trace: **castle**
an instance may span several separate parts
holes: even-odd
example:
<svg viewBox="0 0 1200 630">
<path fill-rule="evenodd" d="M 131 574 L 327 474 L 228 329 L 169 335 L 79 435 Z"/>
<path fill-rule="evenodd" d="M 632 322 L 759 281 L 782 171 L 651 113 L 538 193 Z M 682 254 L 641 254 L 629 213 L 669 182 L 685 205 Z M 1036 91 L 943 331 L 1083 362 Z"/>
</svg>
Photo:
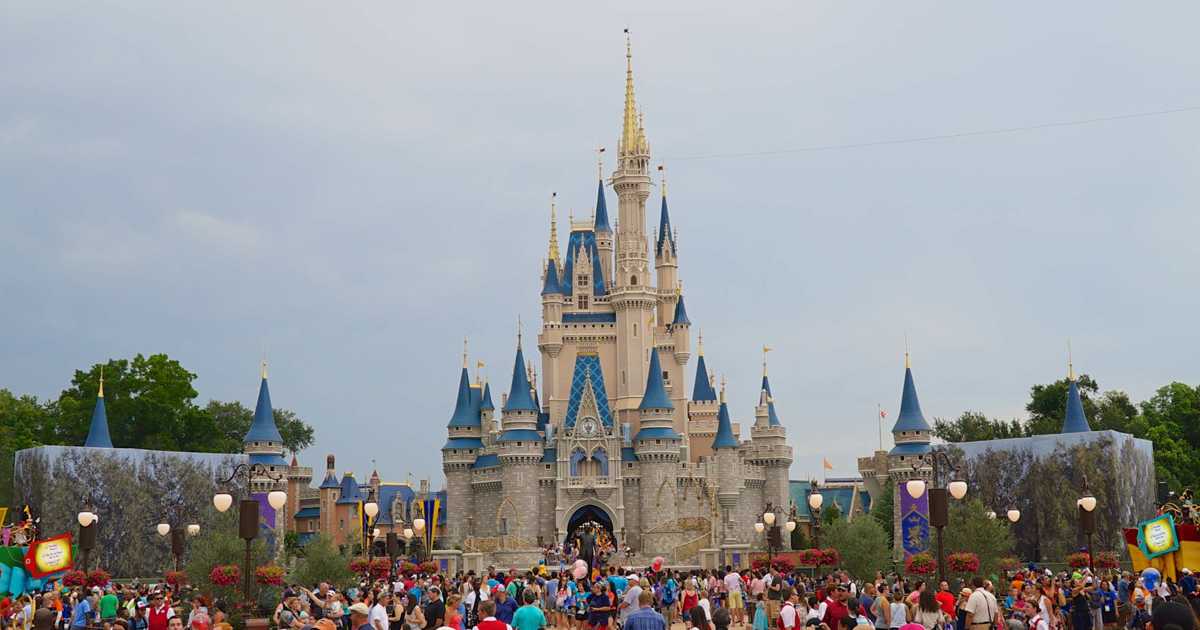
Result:
<svg viewBox="0 0 1200 630">
<path fill-rule="evenodd" d="M 533 366 L 526 363 L 519 332 L 509 392 L 502 397 L 498 423 L 490 384 L 469 376 L 466 352 L 442 456 L 450 515 L 444 543 L 470 554 L 517 566 L 541 558 L 540 547 L 567 540 L 585 522 L 605 529 L 619 549 L 627 546 L 644 557 L 659 555 L 676 564 L 741 563 L 745 551 L 764 548 L 766 535 L 754 532 L 766 509 L 778 514 L 771 538 L 786 549 L 789 537 L 779 533 L 787 518 L 792 450 L 775 408 L 765 365 L 750 440 L 739 440 L 740 427 L 732 422 L 722 386 L 718 396 L 700 344 L 690 398 L 685 373 L 691 354 L 691 328 L 679 277 L 680 248 L 669 215 L 664 177 L 658 226 L 653 236 L 646 231 L 646 204 L 651 192 L 650 147 L 635 96 L 630 47 L 627 41 L 624 112 L 615 168 L 606 183 L 601 173 L 592 219 L 570 222 L 565 251 L 560 253 L 555 209 L 552 203 L 548 253 L 542 273 L 542 320 L 536 343 L 541 362 L 540 396 Z M 618 195 L 618 221 L 610 226 L 605 183 Z"/>
</svg>

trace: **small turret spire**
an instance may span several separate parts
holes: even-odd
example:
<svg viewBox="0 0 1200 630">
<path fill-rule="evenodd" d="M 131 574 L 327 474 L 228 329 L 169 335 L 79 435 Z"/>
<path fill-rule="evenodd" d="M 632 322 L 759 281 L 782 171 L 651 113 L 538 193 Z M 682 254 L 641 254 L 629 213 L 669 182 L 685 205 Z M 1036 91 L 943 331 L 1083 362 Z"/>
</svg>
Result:
<svg viewBox="0 0 1200 630">
<path fill-rule="evenodd" d="M 464 336 L 463 341 L 462 365 L 465 370 L 468 366 L 468 345 L 469 341 L 468 337 Z"/>
<path fill-rule="evenodd" d="M 1067 343 L 1068 359 L 1068 375 L 1067 377 L 1068 381 L 1074 382 L 1076 378 L 1073 368 L 1072 352 L 1070 340 L 1068 339 Z"/>
<path fill-rule="evenodd" d="M 114 447 L 110 436 L 103 393 L 103 366 L 101 366 L 101 379 L 88 433 L 84 443 L 84 447 L 109 448 Z"/>
<path fill-rule="evenodd" d="M 701 328 L 698 332 L 697 348 L 698 356 L 702 357 L 704 356 L 703 343 L 703 333 Z"/>
<path fill-rule="evenodd" d="M 264 358 L 261 363 L 261 378 L 264 380 L 268 378 L 268 361 Z"/>
<path fill-rule="evenodd" d="M 550 231 L 548 255 L 549 259 L 556 263 L 560 261 L 560 255 L 558 241 L 556 214 L 556 199 L 557 193 L 553 192 L 551 197 L 550 220 Z"/>
<path fill-rule="evenodd" d="M 98 392 L 98 398 L 104 398 L 104 367 L 102 364 L 100 367 L 99 385 Z"/>
<path fill-rule="evenodd" d="M 626 49 L 627 65 L 625 99 L 623 118 L 622 135 L 618 154 L 622 157 L 628 156 L 645 155 L 649 153 L 645 137 L 642 118 L 636 103 L 633 79 L 631 41 L 628 27 L 624 30 L 626 37 Z"/>
<path fill-rule="evenodd" d="M 763 369 L 762 371 L 764 379 L 768 375 L 767 358 L 767 354 L 773 349 L 765 344 L 762 348 L 762 365 Z"/>
<path fill-rule="evenodd" d="M 665 247 L 669 245 L 669 253 L 673 255 L 677 253 L 677 249 L 670 221 L 666 195 L 666 186 L 665 165 L 659 164 L 658 169 L 662 175 L 662 194 L 660 214 L 660 221 L 657 232 L 655 252 L 657 256 L 662 256 L 664 252 Z"/>
</svg>

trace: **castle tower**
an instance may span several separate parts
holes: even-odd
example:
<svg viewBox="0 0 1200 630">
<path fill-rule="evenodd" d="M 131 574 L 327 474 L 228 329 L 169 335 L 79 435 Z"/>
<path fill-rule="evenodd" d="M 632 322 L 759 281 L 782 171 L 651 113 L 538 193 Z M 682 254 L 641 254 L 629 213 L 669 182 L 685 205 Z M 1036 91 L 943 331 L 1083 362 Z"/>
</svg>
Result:
<svg viewBox="0 0 1200 630">
<path fill-rule="evenodd" d="M 660 187 L 662 193 L 659 225 L 655 245 L 655 264 L 659 297 L 658 320 L 663 323 L 672 321 L 678 296 L 678 265 L 676 239 L 672 231 L 667 204 L 667 184 L 664 166 L 659 168 L 662 175 Z"/>
<path fill-rule="evenodd" d="M 703 334 L 698 337 L 698 358 L 691 400 L 688 404 L 688 426 L 689 460 L 693 463 L 699 462 L 701 458 L 713 455 L 712 444 L 717 432 L 719 404 L 716 391 L 713 385 L 713 377 L 707 368 L 703 348 Z"/>
<path fill-rule="evenodd" d="M 777 414 L 767 372 L 766 355 L 764 351 L 762 385 L 761 383 L 759 404 L 756 410 L 756 420 L 751 429 L 751 446 L 747 453 L 749 463 L 763 467 L 765 478 L 763 493 L 764 502 L 769 502 L 775 509 L 778 524 L 786 521 L 790 498 L 789 485 L 789 472 L 793 459 L 793 449 L 787 444 L 786 431 Z M 790 537 L 783 535 L 783 545 L 785 549 L 790 547 Z"/>
<path fill-rule="evenodd" d="M 640 469 L 641 485 L 639 512 L 641 519 L 641 548 L 646 551 L 664 551 L 673 547 L 674 531 L 655 533 L 656 529 L 674 530 L 677 518 L 676 499 L 678 468 L 682 436 L 676 432 L 672 418 L 673 406 L 665 390 L 658 349 L 651 349 L 645 392 L 639 405 L 640 427 L 634 438 L 634 447 Z"/>
<path fill-rule="evenodd" d="M 615 271 L 611 281 L 613 288 L 611 302 L 616 313 L 618 346 L 616 350 L 617 369 L 615 406 L 621 423 L 631 423 L 635 428 L 640 421 L 639 404 L 644 392 L 640 375 L 646 373 L 651 349 L 654 345 L 654 334 L 658 294 L 650 285 L 647 235 L 645 227 L 645 204 L 650 192 L 651 181 L 648 169 L 650 150 L 634 94 L 631 47 L 627 34 L 627 71 L 622 133 L 618 149 L 618 162 L 611 181 L 619 201 L 619 222 L 617 227 Z"/>
<path fill-rule="evenodd" d="M 1089 432 L 1091 429 L 1084 411 L 1075 373 L 1073 369 L 1073 363 L 1069 358 L 1068 365 L 1068 393 L 1066 411 L 1061 433 Z"/>
<path fill-rule="evenodd" d="M 110 435 L 108 426 L 104 396 L 103 367 L 101 372 L 98 391 L 88 434 L 84 444 L 85 447 L 100 448 L 114 448 Z"/>
<path fill-rule="evenodd" d="M 459 515 L 472 514 L 474 509 L 471 482 L 471 466 L 483 449 L 482 435 L 485 416 L 490 422 L 491 410 L 490 389 L 485 390 L 478 412 L 472 399 L 472 389 L 469 379 L 465 341 L 463 359 L 454 411 L 448 425 L 448 439 L 442 448 L 443 469 L 447 486 L 447 513 Z M 472 533 L 465 531 L 467 521 L 466 517 L 451 519 L 447 524 L 447 543 L 451 545 L 458 544 Z M 482 409 L 484 399 L 489 408 L 486 412 Z"/>
<path fill-rule="evenodd" d="M 910 503 L 904 487 L 908 480 L 918 478 L 930 482 L 933 471 L 926 458 L 931 449 L 931 429 L 922 412 L 913 379 L 910 356 L 905 352 L 905 372 L 900 410 L 892 431 L 895 445 L 888 455 L 889 482 L 894 490 L 894 539 L 897 550 L 903 550 L 907 553 L 927 550 L 929 542 L 927 531 L 924 538 L 918 537 L 920 544 L 915 546 L 910 543 L 907 547 L 903 521 L 911 513 L 917 515 L 911 521 L 928 520 L 928 494 L 923 495 L 924 500 Z"/>
<path fill-rule="evenodd" d="M 323 480 L 318 489 L 320 510 L 319 519 L 319 530 L 330 537 L 335 539 L 337 519 L 335 513 L 335 505 L 339 495 L 340 486 L 335 471 L 335 457 L 332 453 L 326 457 L 326 472 Z"/>
<path fill-rule="evenodd" d="M 283 446 L 282 438 L 275 423 L 267 379 L 267 364 L 265 359 L 262 363 L 260 387 L 252 423 L 243 440 L 243 450 L 251 464 L 260 464 L 266 467 L 273 476 L 286 476 L 288 463 L 282 458 Z M 277 482 L 266 476 L 258 476 L 250 479 L 250 493 L 255 494 L 269 493 L 274 490 L 286 490 L 286 482 L 282 480 Z M 276 517 L 276 528 L 280 527 L 286 519 Z"/>
<path fill-rule="evenodd" d="M 737 542 L 738 534 L 741 530 L 736 522 L 735 508 L 744 487 L 744 480 L 740 472 L 739 440 L 735 434 L 725 398 L 725 388 L 723 383 L 719 403 L 717 430 L 711 446 L 713 453 L 712 460 L 716 466 L 709 466 L 710 475 L 715 470 L 718 487 L 717 499 L 722 513 L 722 544 Z"/>
<path fill-rule="evenodd" d="M 539 517 L 538 475 L 542 453 L 542 439 L 537 430 L 539 410 L 534 400 L 521 345 L 521 337 L 519 333 L 510 391 L 502 412 L 502 431 L 497 442 L 501 473 L 501 486 L 505 497 L 499 512 L 499 518 L 505 530 L 501 534 L 517 537 L 526 542 L 535 541 L 538 533 Z"/>
<path fill-rule="evenodd" d="M 594 229 L 597 248 L 601 258 L 601 267 L 604 278 L 613 279 L 614 249 L 613 231 L 610 226 L 606 201 L 604 192 L 603 169 L 602 159 L 598 164 L 599 170 L 599 176 L 597 198 L 595 208 Z"/>
<path fill-rule="evenodd" d="M 352 546 L 357 543 L 361 544 L 365 541 L 361 524 L 362 506 L 364 499 L 363 494 L 352 472 L 345 472 L 339 485 L 339 489 L 334 511 L 337 523 L 333 532 L 335 544 Z"/>
<path fill-rule="evenodd" d="M 665 367 L 669 370 L 671 383 L 670 396 L 675 405 L 675 412 L 673 418 L 675 429 L 682 434 L 688 429 L 685 367 L 690 358 L 690 332 L 691 322 L 687 314 L 684 299 L 680 288 L 675 288 L 671 320 L 665 331 L 669 334 L 673 349 L 671 365 Z"/>
<path fill-rule="evenodd" d="M 298 531 L 295 526 L 295 516 L 300 508 L 301 493 L 308 489 L 312 479 L 312 469 L 308 467 L 301 467 L 295 454 L 293 453 L 287 474 L 287 501 L 283 520 L 288 531 Z"/>
</svg>

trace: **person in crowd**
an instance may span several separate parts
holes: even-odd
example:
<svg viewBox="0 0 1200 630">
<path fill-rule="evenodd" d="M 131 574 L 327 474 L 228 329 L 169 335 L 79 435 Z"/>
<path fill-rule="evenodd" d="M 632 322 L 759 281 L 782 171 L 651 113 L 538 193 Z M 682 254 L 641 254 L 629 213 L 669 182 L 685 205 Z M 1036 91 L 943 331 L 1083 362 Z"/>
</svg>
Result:
<svg viewBox="0 0 1200 630">
<path fill-rule="evenodd" d="M 932 591 L 926 590 L 921 592 L 917 606 L 914 610 L 912 622 L 922 625 L 926 630 L 934 630 L 944 627 L 947 618 L 937 597 Z"/>
<path fill-rule="evenodd" d="M 517 608 L 516 602 L 508 596 L 508 591 L 504 588 L 498 586 L 493 593 L 495 604 L 495 615 L 497 619 L 507 624 L 511 624 Z"/>
<path fill-rule="evenodd" d="M 542 611 L 536 604 L 539 598 L 535 589 L 527 587 L 522 593 L 523 605 L 515 613 L 510 625 L 516 630 L 541 630 L 547 626 L 547 621 Z"/>
<path fill-rule="evenodd" d="M 690 623 L 689 630 L 713 630 L 708 619 L 705 614 L 703 609 L 698 606 L 696 606 L 690 609 L 688 618 Z"/>
</svg>

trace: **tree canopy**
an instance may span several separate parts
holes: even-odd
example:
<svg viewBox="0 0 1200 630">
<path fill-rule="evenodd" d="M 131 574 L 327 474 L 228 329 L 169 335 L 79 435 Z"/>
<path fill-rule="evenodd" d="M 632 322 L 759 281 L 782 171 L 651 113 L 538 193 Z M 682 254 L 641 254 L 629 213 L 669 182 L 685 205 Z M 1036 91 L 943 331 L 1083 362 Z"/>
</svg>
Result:
<svg viewBox="0 0 1200 630">
<path fill-rule="evenodd" d="M 0 388 L 0 505 L 7 505 L 11 499 L 13 454 L 18 450 L 40 445 L 82 445 L 88 433 L 103 370 L 105 407 L 113 444 L 119 448 L 205 452 L 241 452 L 244 435 L 252 423 L 253 411 L 239 402 L 209 401 L 203 408 L 196 403 L 199 394 L 192 384 L 198 376 L 164 354 L 137 355 L 131 359 L 111 359 L 74 372 L 68 387 L 54 400 L 39 401 L 35 396 L 15 394 Z M 314 438 L 313 429 L 291 410 L 275 408 L 273 414 L 287 451 L 297 452 L 311 445 Z"/>
<path fill-rule="evenodd" d="M 849 521 L 840 519 L 829 525 L 826 540 L 829 546 L 838 550 L 841 556 L 841 566 L 854 577 L 866 579 L 873 575 L 876 570 L 888 566 L 891 560 L 888 539 L 883 527 L 874 518 L 860 517 Z"/>
</svg>

